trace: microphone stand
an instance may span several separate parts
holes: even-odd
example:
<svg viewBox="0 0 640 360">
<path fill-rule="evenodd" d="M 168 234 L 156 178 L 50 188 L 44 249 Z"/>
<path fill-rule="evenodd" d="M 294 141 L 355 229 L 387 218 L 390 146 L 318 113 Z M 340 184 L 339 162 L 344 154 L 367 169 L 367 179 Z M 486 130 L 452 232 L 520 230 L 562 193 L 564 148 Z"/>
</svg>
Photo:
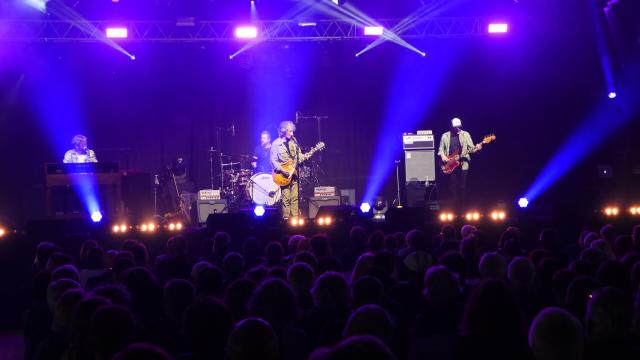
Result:
<svg viewBox="0 0 640 360">
<path fill-rule="evenodd" d="M 396 207 L 398 208 L 402 208 L 401 196 L 400 189 L 400 174 L 399 172 L 400 160 L 395 160 L 396 166 L 396 172 L 397 192 L 397 198 Z"/>
<path fill-rule="evenodd" d="M 321 123 L 322 119 L 327 119 L 330 117 L 324 115 L 320 116 L 320 115 L 307 116 L 301 115 L 303 114 L 299 111 L 295 113 L 295 123 L 297 124 L 300 120 L 311 119 L 315 120 L 317 121 L 318 141 L 322 141 L 321 128 Z"/>
<path fill-rule="evenodd" d="M 302 187 L 300 179 L 300 175 L 298 175 L 298 182 L 297 180 L 298 186 L 297 196 L 298 204 L 298 208 L 296 216 L 298 217 L 300 214 L 301 197 L 300 196 L 302 190 L 301 186 Z M 292 138 L 296 145 L 297 150 L 296 153 L 296 166 L 294 170 L 294 172 L 298 170 L 299 164 L 299 155 L 301 151 L 300 145 L 297 141 L 297 140 L 293 135 Z M 292 176 L 292 181 L 293 179 L 293 174 Z"/>
</svg>

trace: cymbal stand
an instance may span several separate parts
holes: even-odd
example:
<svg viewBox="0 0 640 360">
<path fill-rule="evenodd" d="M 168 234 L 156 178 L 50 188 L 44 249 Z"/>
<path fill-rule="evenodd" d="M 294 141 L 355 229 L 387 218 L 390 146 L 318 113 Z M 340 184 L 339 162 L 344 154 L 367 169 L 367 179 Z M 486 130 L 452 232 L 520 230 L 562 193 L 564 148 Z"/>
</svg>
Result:
<svg viewBox="0 0 640 360">
<path fill-rule="evenodd" d="M 155 174 L 154 177 L 154 187 L 153 185 L 154 193 L 154 217 L 157 217 L 158 215 L 157 196 L 158 189 L 160 185 L 159 178 L 157 174 Z"/>
<path fill-rule="evenodd" d="M 209 152 L 210 172 L 210 177 L 211 189 L 214 189 L 214 164 L 213 166 L 214 160 L 214 153 L 217 151 L 212 147 L 210 147 Z"/>
</svg>

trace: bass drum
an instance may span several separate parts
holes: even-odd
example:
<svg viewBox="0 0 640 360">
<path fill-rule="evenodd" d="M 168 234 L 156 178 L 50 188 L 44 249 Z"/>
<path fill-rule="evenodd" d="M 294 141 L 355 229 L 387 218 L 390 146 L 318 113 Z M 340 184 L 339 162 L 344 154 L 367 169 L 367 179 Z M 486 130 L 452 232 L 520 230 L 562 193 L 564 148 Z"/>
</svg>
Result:
<svg viewBox="0 0 640 360">
<path fill-rule="evenodd" d="M 246 187 L 247 197 L 252 200 L 254 204 L 271 206 L 275 205 L 281 198 L 281 188 L 273 180 L 271 173 L 255 173 L 250 179 Z"/>
</svg>

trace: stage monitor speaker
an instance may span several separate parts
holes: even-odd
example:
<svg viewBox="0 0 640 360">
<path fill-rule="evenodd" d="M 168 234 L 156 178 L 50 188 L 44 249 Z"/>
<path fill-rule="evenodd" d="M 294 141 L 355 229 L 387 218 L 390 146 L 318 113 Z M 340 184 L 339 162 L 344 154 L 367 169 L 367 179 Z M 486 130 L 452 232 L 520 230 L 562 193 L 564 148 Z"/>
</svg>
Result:
<svg viewBox="0 0 640 360">
<path fill-rule="evenodd" d="M 198 220 L 200 224 L 206 223 L 209 216 L 215 214 L 223 214 L 228 213 L 228 208 L 227 201 L 223 199 L 219 200 L 198 200 L 197 202 Z"/>
<path fill-rule="evenodd" d="M 436 174 L 435 158 L 434 150 L 405 150 L 405 170 L 406 182 L 434 182 Z"/>
<path fill-rule="evenodd" d="M 337 206 L 341 205 L 341 196 L 331 196 L 327 197 L 309 197 L 309 218 L 314 219 L 318 212 L 321 207 L 333 206 Z"/>
</svg>

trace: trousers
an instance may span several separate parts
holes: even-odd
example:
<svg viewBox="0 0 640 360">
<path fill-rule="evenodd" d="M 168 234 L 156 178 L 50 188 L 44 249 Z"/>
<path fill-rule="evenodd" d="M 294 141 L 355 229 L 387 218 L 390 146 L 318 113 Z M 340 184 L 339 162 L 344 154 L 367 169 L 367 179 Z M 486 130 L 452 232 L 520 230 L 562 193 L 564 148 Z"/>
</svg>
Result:
<svg viewBox="0 0 640 360">
<path fill-rule="evenodd" d="M 282 197 L 282 210 L 284 218 L 295 217 L 299 216 L 299 188 L 298 181 L 294 179 L 289 185 L 285 187 L 281 187 Z"/>
<path fill-rule="evenodd" d="M 453 202 L 455 208 L 459 210 L 463 207 L 466 201 L 466 190 L 468 171 L 468 165 L 466 168 L 460 167 L 453 172 L 450 176 L 449 182 L 450 188 L 451 198 Z"/>
</svg>

